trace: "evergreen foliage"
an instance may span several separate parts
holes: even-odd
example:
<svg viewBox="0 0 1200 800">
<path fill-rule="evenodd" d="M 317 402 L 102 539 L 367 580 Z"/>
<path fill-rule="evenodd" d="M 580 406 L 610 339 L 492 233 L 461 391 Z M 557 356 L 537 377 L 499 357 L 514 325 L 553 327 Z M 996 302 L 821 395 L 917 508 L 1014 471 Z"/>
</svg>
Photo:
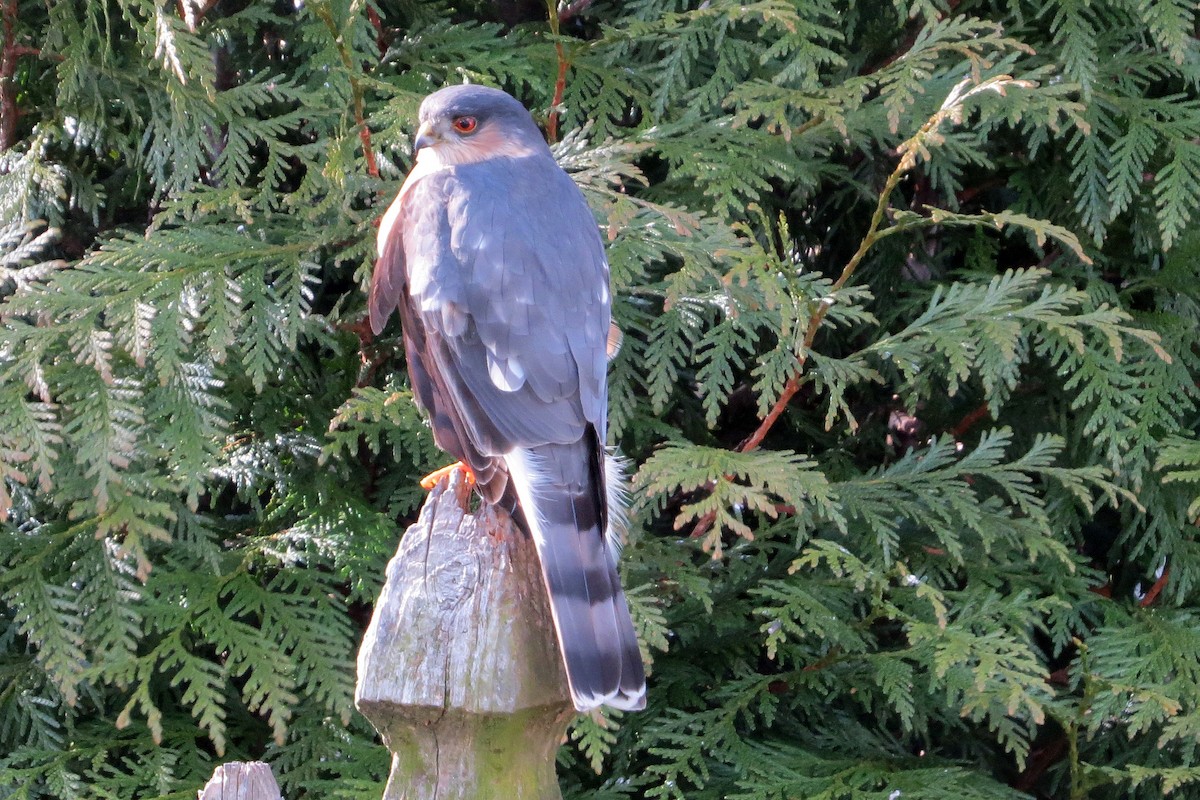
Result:
<svg viewBox="0 0 1200 800">
<path fill-rule="evenodd" d="M 380 0 L 3 2 L 0 71 L 0 798 L 189 798 L 221 760 L 268 759 L 289 798 L 378 798 L 388 758 L 352 705 L 354 654 L 387 559 L 422 501 L 416 478 L 442 461 L 408 391 L 398 329 L 372 340 L 362 322 L 377 219 L 407 172 L 416 106 L 426 92 L 462 79 L 499 85 L 519 95 L 555 135 L 555 154 L 583 187 L 607 240 L 623 346 L 611 365 L 611 433 L 634 463 L 634 523 L 622 569 L 652 675 L 648 710 L 580 719 L 559 759 L 566 795 L 581 798 L 1144 798 L 1200 792 L 1200 413 L 1200 15 L 1191 0 L 835 2 L 831 0 L 578 0 L 570 3 Z"/>
</svg>

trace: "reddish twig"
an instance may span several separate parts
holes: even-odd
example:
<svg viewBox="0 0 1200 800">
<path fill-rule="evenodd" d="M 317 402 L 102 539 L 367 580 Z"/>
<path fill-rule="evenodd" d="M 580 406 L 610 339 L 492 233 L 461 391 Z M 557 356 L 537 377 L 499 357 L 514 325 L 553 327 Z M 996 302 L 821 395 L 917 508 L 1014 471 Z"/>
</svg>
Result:
<svg viewBox="0 0 1200 800">
<path fill-rule="evenodd" d="M 549 26 L 552 34 L 555 38 L 555 47 L 557 62 L 557 73 L 553 97 L 547 118 L 546 127 L 548 141 L 553 144 L 558 138 L 559 109 L 565 93 L 566 81 L 570 63 L 560 38 L 561 18 L 557 7 L 556 0 L 546 0 Z M 575 10 L 572 3 L 564 10 L 564 14 L 574 14 L 583 9 Z"/>
<path fill-rule="evenodd" d="M 901 174 L 899 167 L 889 178 L 880 197 L 867 234 L 860 243 L 859 247 L 830 289 L 828 296 L 820 300 L 810 319 L 804 338 L 801 352 L 797 357 L 797 373 L 789 379 L 779 397 L 755 431 L 736 448 L 740 452 L 747 452 L 758 448 L 800 387 L 800 377 L 806 363 L 808 353 L 819 329 L 833 303 L 833 295 L 843 287 L 852 275 L 866 253 L 875 242 L 888 200 Z"/>
<path fill-rule="evenodd" d="M 357 76 L 356 66 L 344 41 L 338 30 L 332 14 L 327 5 L 314 4 L 315 11 L 325 24 L 334 40 L 341 60 L 346 69 L 353 96 L 355 122 L 358 128 L 368 174 L 377 179 L 380 175 L 372 144 L 371 133 L 365 118 L 364 90 Z M 353 331 L 359 340 L 359 353 L 362 366 L 357 386 L 361 388 L 373 382 L 379 366 L 387 360 L 387 355 L 380 355 L 372 350 L 371 345 L 373 337 L 368 320 L 365 316 L 355 323 L 344 325 L 345 329 Z M 374 9 L 368 5 L 367 10 L 368 18 L 375 29 L 381 58 L 385 51 L 385 45 L 382 22 Z M 373 224 L 379 225 L 379 218 Z"/>
<path fill-rule="evenodd" d="M 0 8 L 3 28 L 3 44 L 0 53 L 0 152 L 5 152 L 15 144 L 18 112 L 16 101 L 15 70 L 19 55 L 15 41 L 15 27 L 17 8 L 17 0 L 3 0 L 3 4 Z"/>
<path fill-rule="evenodd" d="M 900 229 L 894 226 L 882 228 L 891 197 L 903 176 L 914 168 L 919 154 L 924 148 L 924 143 L 943 121 L 949 117 L 960 101 L 972 93 L 962 94 L 966 81 L 957 85 L 939 111 L 925 122 L 918 131 L 898 148 L 901 158 L 887 179 L 879 195 L 867 229 L 857 248 L 825 295 L 813 304 L 808 326 L 797 356 L 797 369 L 755 431 L 735 448 L 739 452 L 749 452 L 760 446 L 800 388 L 802 375 L 816 335 L 833 305 L 839 291 L 845 286 L 869 251 L 880 239 Z M 697 539 L 707 531 L 715 517 L 707 516 L 699 520 L 691 535 Z M 977 85 L 972 92 L 980 91 L 987 87 L 987 82 Z M 1009 76 L 1001 76 L 988 81 L 1001 81 Z"/>
<path fill-rule="evenodd" d="M 708 531 L 715 520 L 716 512 L 708 512 L 699 519 L 690 534 L 690 538 L 702 538 Z"/>
<path fill-rule="evenodd" d="M 371 134 L 364 117 L 361 96 L 357 96 L 355 112 L 356 122 L 359 127 L 359 133 L 363 148 L 368 172 L 373 178 L 379 178 L 380 174 L 372 146 Z"/>
<path fill-rule="evenodd" d="M 956 439 L 960 438 L 964 435 L 978 422 L 987 417 L 989 412 L 988 405 L 985 403 L 974 409 L 966 415 L 950 430 L 950 434 Z"/>
<path fill-rule="evenodd" d="M 915 167 L 919 155 L 926 147 L 925 143 L 943 121 L 951 117 L 961 100 L 1011 77 L 999 76 L 979 84 L 969 92 L 962 92 L 967 82 L 962 82 L 952 91 L 939 111 L 927 120 L 915 134 L 899 146 L 900 160 L 888 177 L 880 193 L 867 230 L 858 247 L 824 297 L 815 304 L 798 357 L 798 369 L 785 386 L 784 390 L 757 430 L 736 449 L 747 452 L 759 446 L 799 388 L 800 376 L 817 332 L 833 304 L 838 293 L 850 279 L 869 250 L 882 238 L 900 229 L 895 226 L 882 228 L 891 197 L 903 176 Z"/>
<path fill-rule="evenodd" d="M 760 446 L 764 439 L 800 388 L 799 375 L 796 375 L 789 379 L 776 402 L 760 423 L 757 429 L 738 446 L 738 451 L 745 452 L 755 449 Z M 803 355 L 798 359 L 799 363 L 798 368 L 802 371 L 805 359 Z"/>
<path fill-rule="evenodd" d="M 377 162 L 373 152 L 370 131 L 365 120 L 364 90 L 356 75 L 357 69 L 351 57 L 350 51 L 327 4 L 316 3 L 312 6 L 316 14 L 326 25 L 334 42 L 343 65 L 346 69 L 352 92 L 355 122 L 359 129 L 359 134 L 363 147 L 368 174 L 378 179 L 379 174 Z"/>
<path fill-rule="evenodd" d="M 376 32 L 376 44 L 381 58 L 387 53 L 387 39 L 382 21 L 378 13 L 374 7 L 368 5 L 367 10 L 367 15 L 369 20 Z"/>
<path fill-rule="evenodd" d="M 1005 178 L 995 178 L 983 181 L 972 186 L 964 188 L 956 193 L 956 200 L 960 205 L 964 205 L 973 201 L 976 197 L 984 192 L 989 191 L 993 189 L 1006 187 L 1009 184 Z"/>
<path fill-rule="evenodd" d="M 1169 581 L 1170 569 L 1165 567 L 1161 575 L 1146 593 L 1139 603 L 1140 607 L 1145 608 L 1151 606 L 1157 599 Z"/>
<path fill-rule="evenodd" d="M 570 65 L 566 58 L 564 49 L 561 42 L 556 42 L 555 46 L 558 62 L 558 69 L 554 95 L 546 125 L 548 139 L 550 143 L 556 142 L 558 137 L 559 108 L 562 102 L 565 91 L 567 73 Z"/>
<path fill-rule="evenodd" d="M 826 655 L 814 662 L 801 668 L 800 672 L 816 672 L 824 670 L 836 664 L 840 660 L 841 654 L 840 648 L 834 646 Z M 780 679 L 772 681 L 768 684 L 767 691 L 774 695 L 784 695 L 792 692 L 792 687 L 788 681 Z"/>
<path fill-rule="evenodd" d="M 879 199 L 868 230 L 857 250 L 845 266 L 839 277 L 831 287 L 828 295 L 820 300 L 812 313 L 805 334 L 801 350 L 797 357 L 797 372 L 788 380 L 776 401 L 753 433 L 737 446 L 737 452 L 748 452 L 759 447 L 801 387 L 800 378 L 807 360 L 807 356 L 819 329 L 833 303 L 833 295 L 846 284 L 869 249 L 875 243 L 888 201 L 903 172 L 902 163 L 890 176 Z M 699 519 L 691 534 L 691 538 L 699 538 L 705 535 L 715 520 L 715 514 L 711 512 Z"/>
</svg>

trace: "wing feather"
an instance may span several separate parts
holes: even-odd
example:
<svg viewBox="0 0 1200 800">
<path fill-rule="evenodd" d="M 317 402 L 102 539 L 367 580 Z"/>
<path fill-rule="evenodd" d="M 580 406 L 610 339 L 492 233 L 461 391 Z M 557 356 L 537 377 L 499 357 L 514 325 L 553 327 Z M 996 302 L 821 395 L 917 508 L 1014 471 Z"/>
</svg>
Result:
<svg viewBox="0 0 1200 800">
<path fill-rule="evenodd" d="M 572 181 L 546 156 L 520 159 L 496 159 L 434 173 L 413 186 L 408 202 L 422 210 L 406 218 L 404 247 L 410 283 L 408 291 L 430 337 L 436 337 L 448 356 L 438 367 L 455 373 L 462 383 L 461 388 L 496 425 L 503 440 L 489 455 L 497 455 L 519 446 L 578 441 L 589 422 L 603 433 L 605 414 L 605 351 L 610 307 L 607 266 L 595 222 Z"/>
</svg>

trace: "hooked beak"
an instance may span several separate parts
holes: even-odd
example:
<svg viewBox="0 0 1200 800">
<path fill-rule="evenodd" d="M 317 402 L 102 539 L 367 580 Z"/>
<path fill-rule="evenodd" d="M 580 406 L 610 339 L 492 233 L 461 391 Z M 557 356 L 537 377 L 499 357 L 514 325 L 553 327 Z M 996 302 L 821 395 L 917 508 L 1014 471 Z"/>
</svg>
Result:
<svg viewBox="0 0 1200 800">
<path fill-rule="evenodd" d="M 415 156 L 422 148 L 434 145 L 440 138 L 430 123 L 426 122 L 421 124 L 418 130 L 417 135 L 413 142 L 413 152 Z"/>
</svg>

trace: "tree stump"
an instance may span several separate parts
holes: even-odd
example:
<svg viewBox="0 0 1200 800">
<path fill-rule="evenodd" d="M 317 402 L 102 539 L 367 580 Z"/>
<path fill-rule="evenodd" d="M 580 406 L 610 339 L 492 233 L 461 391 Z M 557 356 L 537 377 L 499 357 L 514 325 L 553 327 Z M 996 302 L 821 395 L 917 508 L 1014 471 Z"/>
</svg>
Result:
<svg viewBox="0 0 1200 800">
<path fill-rule="evenodd" d="M 261 762 L 228 762 L 217 767 L 212 777 L 198 795 L 198 800 L 281 800 L 280 790 L 269 765 Z"/>
<path fill-rule="evenodd" d="M 556 750 L 574 713 L 534 543 L 503 514 L 485 510 L 469 515 L 464 509 L 469 490 L 457 471 L 432 490 L 416 524 L 408 529 L 387 569 L 387 579 L 358 655 L 357 707 L 377 729 L 392 754 L 392 767 L 383 800 L 450 800 L 503 797 L 513 800 L 562 800 L 554 770 Z"/>
</svg>

